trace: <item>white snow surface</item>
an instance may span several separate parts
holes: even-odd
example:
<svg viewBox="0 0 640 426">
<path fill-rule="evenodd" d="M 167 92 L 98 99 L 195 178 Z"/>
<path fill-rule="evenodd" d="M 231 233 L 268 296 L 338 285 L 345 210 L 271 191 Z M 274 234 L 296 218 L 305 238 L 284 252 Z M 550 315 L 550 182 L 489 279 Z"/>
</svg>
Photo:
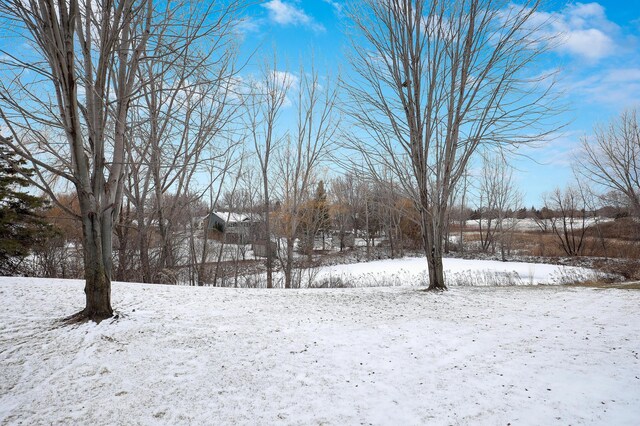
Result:
<svg viewBox="0 0 640 426">
<path fill-rule="evenodd" d="M 120 318 L 96 323 L 64 325 L 58 320 L 83 306 L 82 281 L 0 277 L 0 424 L 137 424 L 148 425 L 205 424 L 331 424 L 420 425 L 424 424 L 523 425 L 579 424 L 634 425 L 640 418 L 640 291 L 600 290 L 562 286 L 458 287 L 437 295 L 412 287 L 284 290 L 209 288 L 113 283 L 113 303 Z"/>
<path fill-rule="evenodd" d="M 504 224 L 504 226 L 508 228 L 512 228 L 519 231 L 538 231 L 540 227 L 535 219 L 531 218 L 518 219 L 510 218 L 506 218 Z M 585 217 L 584 227 L 588 227 L 593 226 L 599 223 L 605 223 L 613 221 L 615 218 L 599 217 Z M 481 220 L 470 220 L 466 221 L 466 224 L 473 227 L 478 228 L 481 222 L 485 230 L 488 224 L 486 219 Z M 538 222 L 543 223 L 551 230 L 553 221 L 552 219 L 545 219 Z M 582 225 L 582 218 L 574 218 L 573 223 L 580 228 Z M 492 222 L 492 226 L 496 226 L 495 218 Z M 567 221 L 571 221 L 571 218 L 567 217 Z M 557 222 L 561 220 L 561 218 L 556 218 Z"/>
<path fill-rule="evenodd" d="M 548 264 L 542 264 L 519 262 L 505 262 L 490 260 L 471 260 L 451 258 L 443 258 L 446 282 L 451 286 L 507 285 L 540 284 L 560 284 L 585 280 L 597 276 L 596 271 L 585 268 Z M 427 273 L 427 260 L 422 257 L 411 258 L 391 259 L 360 263 L 328 266 L 320 268 L 315 278 L 317 282 L 327 281 L 335 283 L 337 279 L 351 287 L 389 286 L 406 285 L 419 286 L 426 285 Z"/>
</svg>

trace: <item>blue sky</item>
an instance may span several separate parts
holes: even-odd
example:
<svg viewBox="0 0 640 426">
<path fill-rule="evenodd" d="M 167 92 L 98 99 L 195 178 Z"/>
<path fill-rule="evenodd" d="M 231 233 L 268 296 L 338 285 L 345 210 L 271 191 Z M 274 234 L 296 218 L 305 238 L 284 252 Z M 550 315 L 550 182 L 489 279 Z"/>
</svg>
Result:
<svg viewBox="0 0 640 426">
<path fill-rule="evenodd" d="M 541 12 L 541 18 L 552 18 L 553 23 L 548 30 L 553 34 L 563 34 L 565 42 L 556 47 L 540 66 L 544 70 L 558 70 L 560 81 L 558 87 L 568 108 L 558 119 L 568 125 L 542 148 L 521 150 L 521 154 L 526 155 L 515 160 L 516 178 L 520 188 L 525 195 L 524 204 L 540 206 L 542 193 L 567 184 L 572 178 L 571 165 L 575 158 L 580 139 L 590 134 L 595 125 L 604 124 L 621 113 L 625 109 L 640 104 L 640 0 L 605 0 L 581 3 L 551 0 L 550 6 Z M 239 27 L 242 54 L 245 58 L 255 51 L 244 73 L 251 73 L 257 63 L 276 50 L 281 68 L 295 73 L 301 60 L 308 65 L 313 56 L 320 74 L 335 74 L 340 70 L 343 77 L 348 78 L 348 66 L 345 55 L 349 46 L 343 31 L 345 17 L 342 10 L 348 0 L 270 0 L 255 3 L 243 12 L 243 19 Z M 18 36 L 9 28 L 0 28 L 0 47 L 12 44 Z"/>
<path fill-rule="evenodd" d="M 544 17 L 551 17 L 553 22 L 548 31 L 564 35 L 565 42 L 557 46 L 541 66 L 559 71 L 559 89 L 568 108 L 562 112 L 560 120 L 569 124 L 543 147 L 522 152 L 533 159 L 520 158 L 515 161 L 520 189 L 525 192 L 525 205 L 541 205 L 541 194 L 558 186 L 563 186 L 572 179 L 571 167 L 580 139 L 591 133 L 594 125 L 605 123 L 627 108 L 635 106 L 640 101 L 640 2 L 609 0 L 585 3 L 556 1 L 542 12 Z M 347 71 L 344 54 L 348 46 L 342 30 L 343 8 L 346 0 L 270 0 L 251 7 L 246 13 L 242 28 L 244 39 L 243 49 L 250 50 L 258 46 L 258 54 L 276 49 L 280 63 L 288 63 L 289 70 L 295 70 L 300 60 L 307 63 L 312 52 L 320 69 L 336 71 L 340 68 Z"/>
</svg>

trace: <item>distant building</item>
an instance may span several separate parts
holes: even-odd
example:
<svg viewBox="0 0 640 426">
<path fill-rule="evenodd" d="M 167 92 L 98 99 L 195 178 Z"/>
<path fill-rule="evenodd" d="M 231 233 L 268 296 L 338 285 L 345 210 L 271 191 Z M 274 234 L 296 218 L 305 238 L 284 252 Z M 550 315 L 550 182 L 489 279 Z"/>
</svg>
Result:
<svg viewBox="0 0 640 426">
<path fill-rule="evenodd" d="M 227 212 L 212 212 L 204 219 L 206 232 L 210 238 L 223 239 L 227 242 L 237 244 L 247 244 L 253 242 L 258 234 L 260 224 L 260 220 L 259 216 L 251 213 Z"/>
</svg>

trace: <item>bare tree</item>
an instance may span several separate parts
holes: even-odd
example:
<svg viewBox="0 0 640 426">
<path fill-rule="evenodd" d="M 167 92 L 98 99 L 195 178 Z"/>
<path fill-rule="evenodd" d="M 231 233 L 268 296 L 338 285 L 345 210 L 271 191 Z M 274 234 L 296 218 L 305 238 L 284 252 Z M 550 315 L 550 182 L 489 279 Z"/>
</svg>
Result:
<svg viewBox="0 0 640 426">
<path fill-rule="evenodd" d="M 331 179 L 330 190 L 330 212 L 334 228 L 338 231 L 339 249 L 342 252 L 347 246 L 347 236 L 353 232 L 354 225 L 351 220 L 350 207 L 348 202 L 349 188 L 349 180 L 342 176 Z"/>
<path fill-rule="evenodd" d="M 341 252 L 346 247 L 354 248 L 355 244 L 355 239 L 361 229 L 362 224 L 366 191 L 364 182 L 355 175 L 347 173 L 343 176 L 336 177 L 331 183 L 330 195 L 332 202 L 332 216 L 339 233 L 340 247 Z"/>
<path fill-rule="evenodd" d="M 593 138 L 583 138 L 582 143 L 582 154 L 576 168 L 576 174 L 584 177 L 596 184 L 623 193 L 627 198 L 635 215 L 640 215 L 640 130 L 636 108 L 632 109 L 622 113 L 618 119 L 610 122 L 608 126 L 596 128 Z"/>
<path fill-rule="evenodd" d="M 72 0 L 67 2 L 6 0 L 0 2 L 0 14 L 20 26 L 20 30 L 37 49 L 36 57 L 27 59 L 12 52 L 3 52 L 3 64 L 9 68 L 10 77 L 0 82 L 0 115 L 14 136 L 13 150 L 35 166 L 37 178 L 33 182 L 55 200 L 55 191 L 65 180 L 74 187 L 78 197 L 83 231 L 86 307 L 74 318 L 98 320 L 112 316 L 111 293 L 114 223 L 118 217 L 124 188 L 131 132 L 131 111 L 141 87 L 140 70 L 143 63 L 150 60 L 148 46 L 161 44 L 163 22 L 176 17 L 170 10 L 172 6 L 165 3 L 166 10 L 149 0 L 84 1 Z M 178 49 L 190 43 L 187 38 L 174 41 L 173 48 Z M 22 72 L 26 69 L 32 71 L 36 78 Z"/>
<path fill-rule="evenodd" d="M 363 156 L 370 172 L 377 173 L 383 168 L 389 168 L 412 197 L 421 214 L 423 245 L 428 260 L 430 289 L 446 289 L 442 264 L 442 240 L 451 192 L 463 175 L 472 156 L 481 145 L 488 144 L 515 146 L 535 140 L 547 133 L 541 129 L 542 120 L 549 111 L 547 77 L 539 75 L 528 77 L 525 72 L 546 47 L 541 39 L 540 22 L 534 19 L 541 2 L 533 0 L 516 5 L 508 1 L 476 0 L 460 0 L 448 1 L 362 0 L 351 7 L 349 14 L 354 25 L 352 65 L 360 78 L 346 85 L 352 101 L 349 111 L 360 131 L 352 136 L 352 143 Z"/>
<path fill-rule="evenodd" d="M 126 120 L 130 102 L 136 86 L 136 69 L 151 32 L 153 5 L 151 1 L 124 0 L 100 4 L 90 1 L 71 0 L 67 2 L 39 1 L 0 1 L 1 13 L 23 27 L 41 57 L 27 64 L 11 52 L 2 52 L 11 58 L 4 63 L 13 66 L 18 80 L 11 80 L 12 87 L 2 86 L 2 118 L 13 133 L 15 152 L 32 162 L 37 169 L 39 187 L 53 197 L 53 189 L 45 174 L 68 180 L 75 188 L 78 195 L 83 232 L 86 306 L 76 317 L 98 320 L 111 316 L 112 232 L 120 203 L 125 166 Z M 20 68 L 32 70 L 38 77 L 38 83 L 21 76 Z M 50 127 L 60 131 L 61 135 L 46 134 Z M 55 94 L 53 99 L 43 93 L 43 89 Z M 31 100 L 23 104 L 23 97 Z"/>
<path fill-rule="evenodd" d="M 270 178 L 273 154 L 282 138 L 277 132 L 277 123 L 283 106 L 288 100 L 287 95 L 294 82 L 293 76 L 285 71 L 278 71 L 275 57 L 272 67 L 265 63 L 258 78 L 250 83 L 249 93 L 245 95 L 243 100 L 245 124 L 249 134 L 248 139 L 252 145 L 258 162 L 262 180 L 262 193 L 264 208 L 262 212 L 264 224 L 267 278 L 267 288 L 273 288 L 273 265 L 274 255 L 272 251 L 271 234 L 271 204 L 270 193 L 271 187 Z"/>
<path fill-rule="evenodd" d="M 235 84 L 234 53 L 233 46 L 226 45 L 230 34 L 230 19 L 211 21 L 205 7 L 204 11 L 197 10 L 181 28 L 187 33 L 182 37 L 189 42 L 169 64 L 170 68 L 147 62 L 140 78 L 147 82 L 142 88 L 146 109 L 149 113 L 147 144 L 151 144 L 150 155 L 150 168 L 154 192 L 155 215 L 161 238 L 160 268 L 173 269 L 181 262 L 176 252 L 182 244 L 176 238 L 176 232 L 182 231 L 173 228 L 174 218 L 186 207 L 178 203 L 168 205 L 164 203 L 165 194 L 171 192 L 180 200 L 185 194 L 207 193 L 206 188 L 196 190 L 193 184 L 196 173 L 212 163 L 221 165 L 223 181 L 228 169 L 229 154 L 235 149 L 237 142 L 228 140 L 223 133 L 236 111 L 236 106 L 229 102 L 231 89 Z M 213 42 L 209 36 L 200 36 L 200 32 L 214 35 Z M 195 44 L 196 37 L 203 37 L 203 43 Z M 224 13 L 232 13 L 227 8 Z M 156 50 L 154 56 L 160 56 Z"/>
<path fill-rule="evenodd" d="M 452 220 L 458 219 L 457 220 L 459 228 L 459 233 L 457 237 L 458 241 L 457 249 L 462 253 L 464 250 L 464 232 L 466 227 L 466 223 L 469 217 L 469 209 L 466 203 L 469 189 L 469 172 L 464 173 L 457 187 L 458 196 L 455 198 L 460 200 L 459 205 L 455 212 L 454 212 Z"/>
<path fill-rule="evenodd" d="M 545 206 L 543 206 L 539 211 L 532 209 L 531 213 L 531 217 L 539 229 L 543 234 L 548 233 L 550 229 L 551 223 L 554 217 L 555 213 Z"/>
<path fill-rule="evenodd" d="M 251 157 L 241 154 L 238 163 L 232 165 L 227 172 L 228 178 L 224 187 L 218 186 L 210 188 L 211 200 L 210 212 L 214 212 L 228 222 L 223 226 L 217 229 L 207 216 L 209 223 L 206 227 L 202 241 L 203 248 L 201 253 L 199 277 L 203 286 L 205 282 L 200 277 L 208 279 L 207 284 L 215 286 L 238 286 L 240 275 L 242 267 L 248 259 L 248 253 L 247 244 L 254 242 L 257 235 L 256 222 L 258 215 L 254 214 L 258 205 L 257 200 L 261 187 L 255 168 L 245 167 L 244 161 Z M 230 234 L 230 228 L 235 224 L 230 224 L 229 220 L 234 220 L 245 217 L 247 223 Z M 214 265 L 207 261 L 205 256 L 210 251 L 215 261 Z M 212 173 L 211 181 L 223 183 L 222 175 L 215 178 Z"/>
<path fill-rule="evenodd" d="M 184 23 L 175 30 L 174 23 L 166 19 L 157 27 L 157 41 L 145 53 L 146 61 L 139 67 L 138 74 L 142 84 L 139 97 L 132 107 L 134 114 L 128 152 L 130 185 L 125 187 L 125 193 L 135 206 L 142 277 L 144 282 L 158 281 L 158 272 L 173 270 L 186 261 L 184 252 L 185 230 L 175 228 L 175 216 L 190 209 L 180 202 L 190 201 L 196 203 L 207 191 L 206 187 L 196 189 L 194 176 L 208 167 L 220 167 L 222 171 L 214 177 L 225 179 L 229 164 L 229 159 L 238 143 L 226 137 L 225 132 L 237 109 L 237 102 L 229 102 L 231 89 L 235 86 L 235 48 L 228 40 L 231 34 L 231 8 L 224 9 L 222 18 L 212 21 L 209 12 L 211 5 L 200 7 L 187 3 L 174 5 L 167 14 L 188 13 Z M 157 229 L 159 236 L 158 255 L 153 269 L 149 258 L 151 229 Z M 170 194 L 178 203 L 166 203 L 165 198 Z M 221 184 L 219 179 L 214 183 Z"/>
<path fill-rule="evenodd" d="M 481 241 L 481 248 L 486 252 L 490 247 L 495 254 L 495 245 L 499 242 L 501 259 L 506 261 L 506 254 L 510 247 L 511 238 L 517 221 L 513 216 L 508 220 L 507 216 L 509 212 L 513 213 L 521 203 L 522 197 L 514 183 L 512 170 L 502 155 L 489 155 L 484 157 L 482 173 L 479 182 L 478 210 L 480 211 L 479 230 Z"/>
<path fill-rule="evenodd" d="M 402 194 L 401 190 L 392 179 L 392 176 L 389 176 L 389 180 L 385 182 L 381 182 L 377 185 L 380 196 L 379 199 L 380 202 L 381 224 L 383 228 L 389 245 L 390 253 L 390 257 L 394 258 L 398 255 L 403 256 L 403 247 L 402 234 L 400 226 L 403 213 L 401 209 L 400 201 Z"/>
<path fill-rule="evenodd" d="M 225 160 L 222 162 L 218 161 L 217 156 L 212 154 L 208 167 L 210 181 L 208 190 L 209 192 L 209 215 L 213 212 L 219 201 L 223 195 L 223 189 L 229 178 L 233 179 L 231 186 L 232 198 L 237 189 L 243 169 L 243 163 L 244 155 L 241 153 L 237 154 L 236 151 L 242 148 L 241 144 L 236 145 L 232 143 L 232 149 L 227 150 Z M 203 229 L 201 245 L 201 250 L 197 256 L 194 254 L 192 262 L 198 264 L 196 271 L 197 273 L 197 284 L 201 286 L 205 284 L 205 278 L 209 277 L 207 271 L 207 267 L 209 252 L 209 232 L 207 228 L 208 224 Z M 225 239 L 223 238 L 222 244 L 219 248 L 215 271 L 213 275 L 212 285 L 216 287 L 223 255 Z M 244 245 L 238 245 L 238 247 L 244 249 Z M 191 239 L 194 239 L 192 234 Z"/>
<path fill-rule="evenodd" d="M 294 244 L 299 232 L 302 206 L 309 198 L 314 189 L 315 179 L 322 163 L 326 159 L 339 124 L 335 108 L 337 97 L 336 85 L 328 78 L 321 83 L 317 72 L 314 67 L 308 72 L 301 66 L 299 73 L 299 81 L 294 106 L 296 110 L 296 123 L 291 136 L 287 138 L 286 146 L 281 150 L 277 160 L 279 172 L 279 193 L 282 204 L 279 214 L 282 219 L 280 226 L 285 238 L 285 253 L 279 256 L 285 276 L 285 289 L 300 285 L 293 282 Z"/>
<path fill-rule="evenodd" d="M 551 220 L 551 226 L 553 231 L 565 253 L 569 256 L 579 256 L 583 251 L 587 226 L 587 218 L 589 215 L 586 210 L 587 194 L 584 187 L 578 185 L 568 187 L 564 190 L 557 188 L 550 194 L 546 196 L 544 201 L 545 207 L 557 213 Z"/>
<path fill-rule="evenodd" d="M 371 247 L 374 247 L 374 237 L 378 234 L 385 239 L 385 244 L 388 248 L 388 255 L 392 258 L 403 254 L 403 234 L 401 225 L 404 219 L 412 220 L 404 202 L 403 188 L 394 181 L 395 174 L 383 170 L 370 184 L 366 189 L 364 216 L 367 233 L 367 241 L 366 241 L 368 256 L 370 256 Z"/>
</svg>

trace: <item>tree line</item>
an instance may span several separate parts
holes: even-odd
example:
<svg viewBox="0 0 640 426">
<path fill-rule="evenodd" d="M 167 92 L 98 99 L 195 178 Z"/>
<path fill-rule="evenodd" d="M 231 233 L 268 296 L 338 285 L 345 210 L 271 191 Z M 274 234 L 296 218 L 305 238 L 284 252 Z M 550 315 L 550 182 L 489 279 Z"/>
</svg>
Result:
<svg viewBox="0 0 640 426">
<path fill-rule="evenodd" d="M 266 269 L 262 262 L 266 247 L 259 252 L 254 245 L 264 245 L 267 240 L 262 212 L 264 207 L 260 197 L 247 197 L 251 185 L 258 187 L 260 182 L 243 180 L 223 192 L 217 205 L 210 207 L 205 198 L 194 195 L 181 199 L 167 193 L 164 200 L 167 211 L 179 210 L 178 215 L 163 214 L 171 223 L 171 236 L 165 240 L 151 209 L 147 212 L 152 217 L 142 217 L 126 198 L 114 230 L 114 279 L 119 281 L 218 286 L 244 286 L 241 277 L 249 272 L 264 273 Z M 304 270 L 329 262 L 336 256 L 356 261 L 419 255 L 421 240 L 419 212 L 394 182 L 375 182 L 366 177 L 346 174 L 319 181 L 301 197 L 294 199 L 275 192 L 270 216 L 272 251 L 275 271 L 281 272 L 273 286 L 295 288 L 302 286 Z M 467 176 L 465 191 L 457 190 L 444 230 L 444 253 L 451 256 L 489 254 L 503 260 L 513 259 L 522 253 L 520 241 L 524 234 L 540 234 L 539 241 L 558 247 L 564 256 L 578 256 L 589 253 L 617 257 L 609 248 L 609 238 L 624 237 L 623 232 L 607 230 L 613 220 L 621 225 L 626 219 L 633 220 L 633 207 L 620 195 L 611 192 L 596 194 L 584 187 L 557 188 L 543 196 L 540 207 L 522 208 L 522 197 L 506 163 L 487 162 L 478 174 Z M 77 220 L 58 207 L 32 195 L 21 194 L 37 203 L 20 211 L 8 204 L 12 222 L 18 222 L 17 212 L 27 212 L 24 229 L 32 233 L 30 238 L 20 239 L 11 234 L 14 228 L 6 220 L 7 242 L 23 241 L 18 252 L 3 247 L 2 273 L 46 277 L 83 278 L 81 225 Z M 251 219 L 251 224 L 238 235 L 235 222 L 210 224 L 210 214 Z M 74 212 L 80 210 L 74 194 L 58 194 L 57 198 L 66 202 Z M 4 183 L 18 178 L 24 186 L 27 182 L 7 166 L 2 174 Z M 171 252 L 173 263 L 168 268 L 162 256 L 166 252 Z M 552 248 L 539 251 L 538 256 L 548 256 L 559 252 Z M 264 282 L 254 281 L 251 285 L 266 286 Z"/>
<path fill-rule="evenodd" d="M 8 50 L 1 56 L 0 117 L 8 135 L 1 137 L 6 153 L 28 161 L 33 171 L 25 177 L 63 212 L 79 222 L 86 304 L 76 319 L 111 317 L 111 279 L 135 268 L 143 281 L 154 281 L 176 269 L 188 251 L 191 282 L 202 283 L 209 257 L 207 239 L 196 238 L 196 218 L 222 204 L 238 210 L 244 204 L 258 207 L 266 242 L 266 287 L 273 287 L 273 271 L 277 261 L 285 272 L 287 286 L 293 286 L 294 244 L 307 225 L 303 212 L 332 164 L 350 172 L 336 187 L 365 183 L 389 199 L 385 233 L 394 244 L 402 239 L 403 209 L 414 212 L 413 225 L 429 267 L 429 290 L 446 290 L 442 264 L 447 229 L 457 196 L 464 197 L 469 166 L 481 151 L 498 156 L 544 138 L 556 129 L 552 77 L 535 72 L 535 65 L 551 45 L 537 14 L 541 2 L 530 0 L 517 4 L 484 0 L 430 1 L 364 0 L 348 5 L 351 74 L 347 77 L 321 76 L 313 66 L 289 72 L 275 58 L 264 60 L 259 72 L 245 73 L 238 58 L 237 25 L 243 13 L 243 1 L 205 3 L 183 2 L 159 3 L 150 0 L 66 1 L 0 1 L 1 19 L 12 24 L 17 38 L 30 42 L 35 50 L 22 56 Z M 587 175 L 605 185 L 611 176 L 600 152 L 608 148 L 585 142 L 586 164 L 595 167 Z M 497 208 L 513 202 L 508 193 L 488 194 L 497 186 L 508 186 L 509 175 L 491 170 L 486 177 L 486 200 Z M 637 177 L 613 188 L 637 203 Z M 348 211 L 333 214 L 343 232 L 351 228 Z M 284 255 L 270 249 L 272 234 L 279 233 Z M 354 194 L 365 199 L 364 220 L 373 224 L 368 195 Z M 633 127 L 619 129 L 624 138 L 633 134 Z M 502 167 L 496 157 L 486 163 Z M 367 241 L 375 234 L 368 228 Z"/>
</svg>

